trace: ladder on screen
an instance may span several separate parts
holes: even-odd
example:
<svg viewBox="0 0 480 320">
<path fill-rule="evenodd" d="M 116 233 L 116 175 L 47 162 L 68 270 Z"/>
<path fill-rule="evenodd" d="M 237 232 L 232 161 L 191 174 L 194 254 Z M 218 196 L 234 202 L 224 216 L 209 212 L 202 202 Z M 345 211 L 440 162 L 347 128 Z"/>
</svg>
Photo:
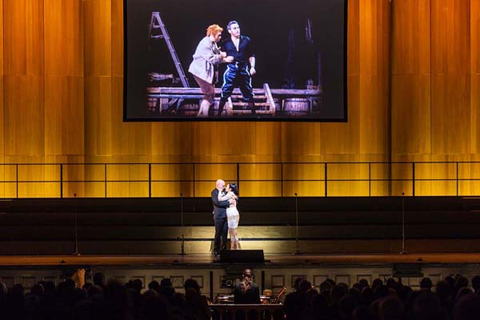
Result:
<svg viewBox="0 0 480 320">
<path fill-rule="evenodd" d="M 162 20 L 159 12 L 152 12 L 150 25 L 149 26 L 149 39 L 164 39 L 166 43 L 177 71 L 180 79 L 184 88 L 190 88 L 190 84 L 179 59 L 168 32 L 165 25 Z"/>
</svg>

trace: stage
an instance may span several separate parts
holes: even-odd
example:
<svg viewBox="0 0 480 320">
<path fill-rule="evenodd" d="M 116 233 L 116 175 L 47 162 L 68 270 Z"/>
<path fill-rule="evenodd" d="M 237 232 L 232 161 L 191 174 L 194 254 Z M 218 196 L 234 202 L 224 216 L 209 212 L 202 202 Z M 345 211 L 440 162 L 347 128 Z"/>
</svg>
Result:
<svg viewBox="0 0 480 320">
<path fill-rule="evenodd" d="M 383 266 L 391 266 L 398 263 L 428 266 L 468 264 L 480 264 L 480 253 L 408 253 L 402 254 L 350 254 L 346 255 L 338 254 L 265 254 L 265 263 L 250 263 L 250 265 L 266 267 L 280 267 L 284 268 L 299 267 L 305 267 L 310 268 L 330 266 L 356 267 Z M 187 255 L 156 255 L 152 256 L 136 255 L 123 256 L 115 255 L 62 255 L 40 256 L 0 256 L 0 267 L 6 268 L 21 267 L 33 268 L 40 267 L 73 266 L 88 266 L 150 268 L 203 268 L 207 267 L 214 268 L 222 268 L 229 266 L 210 254 L 189 254 Z"/>
<path fill-rule="evenodd" d="M 470 278 L 480 273 L 480 199 L 471 197 L 301 197 L 295 207 L 295 198 L 288 197 L 268 198 L 253 198 L 243 197 L 239 233 L 243 250 L 263 250 L 265 262 L 248 261 L 248 254 L 241 261 L 226 263 L 211 254 L 214 231 L 211 198 L 12 199 L 0 202 L 0 222 L 2 229 L 0 236 L 0 280 L 10 285 L 21 282 L 27 288 L 39 280 L 48 279 L 57 283 L 79 268 L 88 269 L 87 278 L 95 272 L 103 272 L 107 277 L 124 283 L 134 279 L 141 279 L 144 285 L 168 277 L 180 291 L 186 278 L 195 278 L 212 297 L 230 292 L 228 284 L 238 278 L 244 267 L 253 268 L 261 287 L 278 291 L 286 286 L 290 292 L 294 280 L 301 275 L 317 286 L 328 278 L 351 285 L 364 278 L 370 282 L 377 278 L 385 279 L 394 276 L 415 288 L 422 276 L 428 276 L 435 282 L 449 275 L 460 273 Z"/>
</svg>

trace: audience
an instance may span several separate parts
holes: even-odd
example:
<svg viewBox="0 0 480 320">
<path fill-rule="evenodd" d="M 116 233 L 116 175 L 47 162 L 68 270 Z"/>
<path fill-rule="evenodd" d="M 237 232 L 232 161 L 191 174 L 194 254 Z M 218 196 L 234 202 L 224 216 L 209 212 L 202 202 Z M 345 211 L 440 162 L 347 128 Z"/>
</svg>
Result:
<svg viewBox="0 0 480 320">
<path fill-rule="evenodd" d="M 118 319 L 126 320 L 202 320 L 217 319 L 219 316 L 210 312 L 207 298 L 201 294 L 200 287 L 194 279 L 187 279 L 184 284 L 185 294 L 176 292 L 169 279 L 149 282 L 148 289 L 143 289 L 143 283 L 139 279 L 131 281 L 124 285 L 114 281 L 105 283 L 105 276 L 97 273 L 93 278 L 93 284 L 85 283 L 80 288 L 79 283 L 84 283 L 77 277 L 85 273 L 81 269 L 73 279 L 68 279 L 56 286 L 51 282 L 38 282 L 26 293 L 22 285 L 17 284 L 10 288 L 0 281 L 0 319 L 30 320 L 63 319 L 86 320 Z M 287 296 L 284 303 L 285 319 L 290 320 L 467 320 L 480 319 L 480 277 L 476 276 L 472 280 L 470 289 L 468 279 L 460 275 L 453 277 L 447 277 L 435 285 L 428 277 L 420 280 L 420 290 L 414 290 L 393 279 L 385 281 L 375 279 L 371 285 L 365 280 L 361 280 L 350 288 L 342 283 L 336 283 L 330 279 L 323 282 L 317 290 L 307 280 L 299 278 L 295 282 L 295 291 Z"/>
</svg>

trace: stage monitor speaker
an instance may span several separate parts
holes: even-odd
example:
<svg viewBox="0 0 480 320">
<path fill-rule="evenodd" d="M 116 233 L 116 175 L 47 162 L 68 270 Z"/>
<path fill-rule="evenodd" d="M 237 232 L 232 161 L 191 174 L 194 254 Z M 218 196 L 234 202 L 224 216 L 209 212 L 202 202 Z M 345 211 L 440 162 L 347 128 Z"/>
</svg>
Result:
<svg viewBox="0 0 480 320">
<path fill-rule="evenodd" d="M 223 250 L 220 254 L 220 262 L 225 263 L 263 263 L 265 262 L 263 250 Z"/>
</svg>

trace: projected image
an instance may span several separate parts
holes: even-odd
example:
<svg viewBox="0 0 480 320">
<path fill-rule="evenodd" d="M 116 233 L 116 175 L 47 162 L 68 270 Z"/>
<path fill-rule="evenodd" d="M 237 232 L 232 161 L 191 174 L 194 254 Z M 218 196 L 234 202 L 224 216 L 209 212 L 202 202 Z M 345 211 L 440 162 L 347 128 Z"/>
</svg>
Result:
<svg viewBox="0 0 480 320">
<path fill-rule="evenodd" d="M 125 84 L 124 119 L 128 121 L 224 121 L 258 120 L 265 121 L 346 121 L 346 0 L 298 0 L 294 1 L 276 0 L 125 0 Z"/>
</svg>

